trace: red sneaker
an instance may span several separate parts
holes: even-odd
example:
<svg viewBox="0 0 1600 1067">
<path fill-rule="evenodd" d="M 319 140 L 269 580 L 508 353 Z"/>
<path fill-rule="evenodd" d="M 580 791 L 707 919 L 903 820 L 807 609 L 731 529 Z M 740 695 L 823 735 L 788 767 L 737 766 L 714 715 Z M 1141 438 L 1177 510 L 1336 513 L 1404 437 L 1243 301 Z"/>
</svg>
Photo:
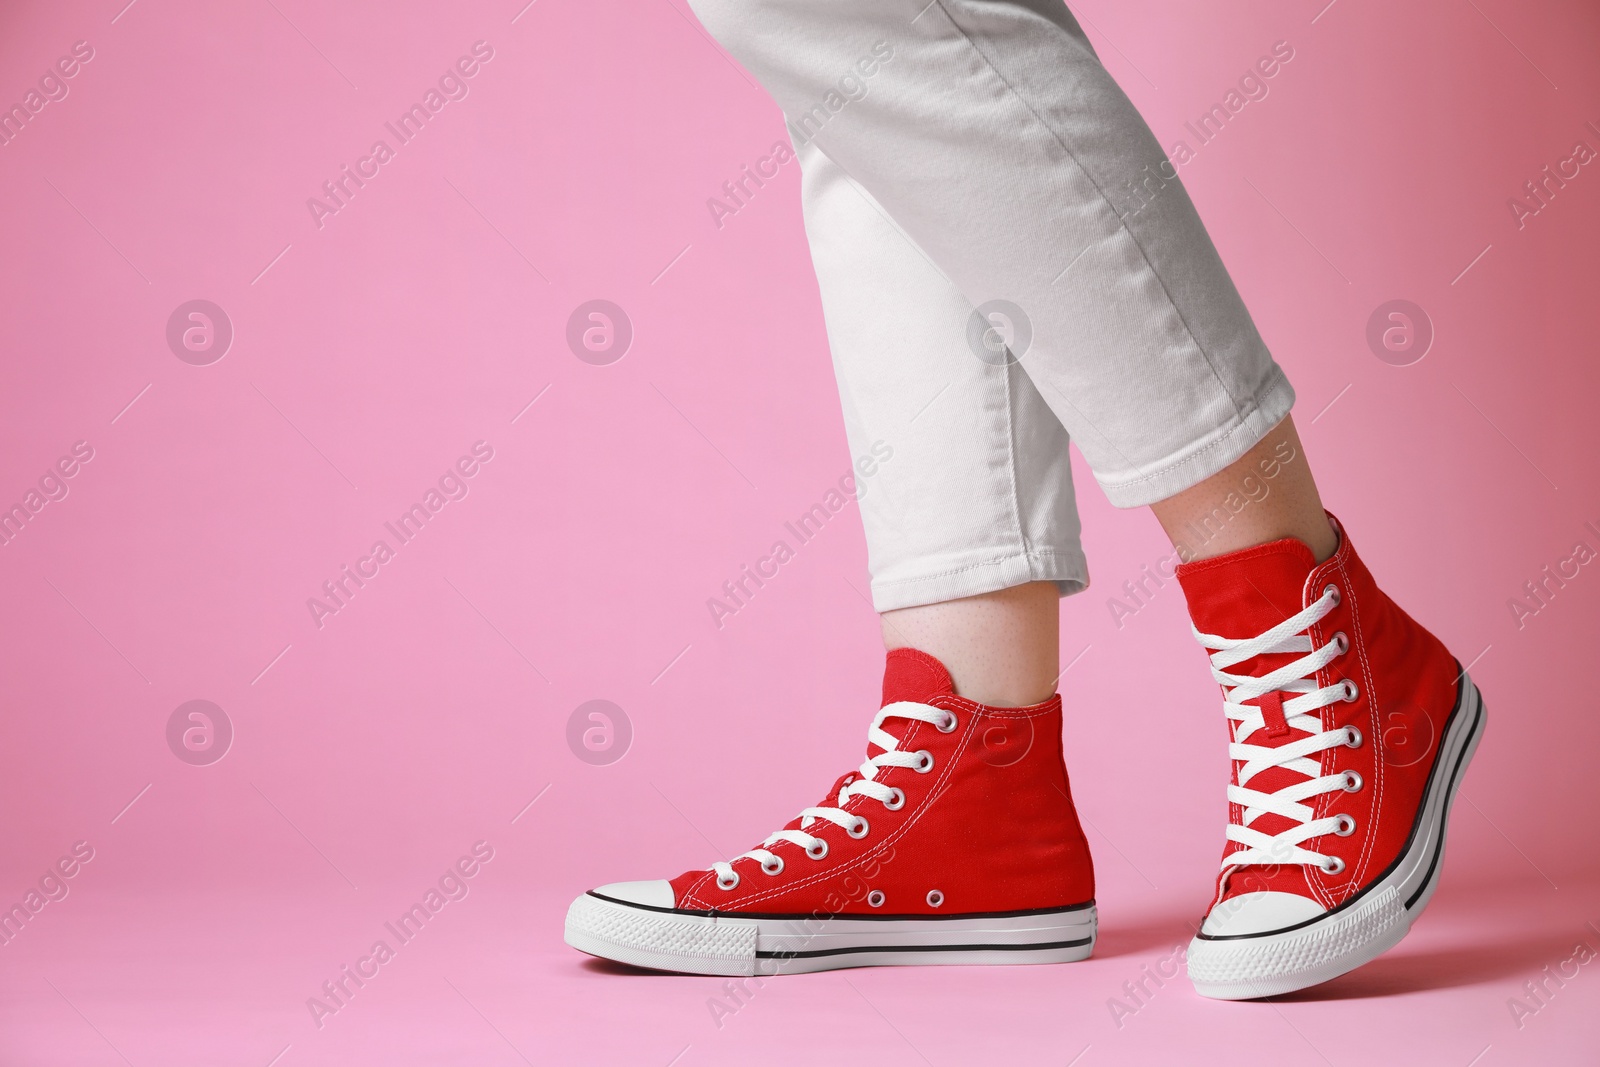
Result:
<svg viewBox="0 0 1600 1067">
<path fill-rule="evenodd" d="M 836 782 L 825 799 L 747 853 L 674 879 L 615 883 L 581 895 L 568 910 L 564 940 L 582 952 L 638 966 L 710 975 L 763 975 L 871 965 L 1065 962 L 1089 957 L 1096 935 L 1092 862 L 1070 795 L 1062 753 L 1060 696 L 1027 708 L 989 707 L 958 696 L 942 663 L 923 652 L 900 648 L 888 654 L 882 706 L 869 731 L 869 759 Z"/>
<path fill-rule="evenodd" d="M 1485 713 L 1479 692 L 1440 642 L 1380 591 L 1332 516 L 1341 539 L 1336 554 L 1319 566 L 1304 543 L 1289 539 L 1182 566 L 1178 571 L 1200 642 L 1208 649 L 1230 723 L 1229 826 L 1216 896 L 1188 954 L 1188 973 L 1200 994 L 1225 1000 L 1270 996 L 1318 984 L 1365 964 L 1400 941 L 1437 887 L 1450 804 L 1484 729 Z"/>
</svg>

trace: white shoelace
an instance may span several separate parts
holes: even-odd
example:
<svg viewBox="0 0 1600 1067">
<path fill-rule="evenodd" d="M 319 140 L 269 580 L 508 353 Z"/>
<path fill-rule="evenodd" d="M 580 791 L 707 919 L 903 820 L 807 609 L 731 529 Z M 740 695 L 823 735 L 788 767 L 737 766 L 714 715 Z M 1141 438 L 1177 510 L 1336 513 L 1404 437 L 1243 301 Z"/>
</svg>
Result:
<svg viewBox="0 0 1600 1067">
<path fill-rule="evenodd" d="M 1319 710 L 1360 696 L 1354 681 L 1318 688 L 1314 675 L 1348 648 L 1348 638 L 1342 632 L 1318 649 L 1304 631 L 1325 617 L 1339 602 L 1339 589 L 1329 584 L 1321 597 L 1301 612 L 1253 638 L 1237 640 L 1194 631 L 1197 639 L 1210 652 L 1213 676 L 1224 689 L 1224 710 L 1233 727 L 1229 759 L 1242 762 L 1236 783 L 1228 786 L 1228 800 L 1244 808 L 1241 821 L 1227 825 L 1226 838 L 1247 847 L 1225 856 L 1221 869 L 1257 865 L 1297 864 L 1318 867 L 1330 875 L 1344 870 L 1344 861 L 1301 846 L 1303 842 L 1331 833 L 1346 837 L 1355 831 L 1355 819 L 1343 814 L 1318 819 L 1306 801 L 1335 790 L 1358 791 L 1364 783 L 1354 770 L 1325 775 L 1315 755 L 1338 746 L 1359 747 L 1363 737 L 1355 726 L 1325 731 Z M 1275 693 L 1297 695 L 1282 701 L 1282 712 L 1288 727 L 1310 735 L 1277 747 L 1249 743 L 1253 736 L 1269 729 L 1262 707 L 1244 702 Z M 1225 669 L 1261 654 L 1304 653 L 1301 657 L 1260 677 L 1230 674 Z M 1252 778 L 1266 770 L 1280 767 L 1295 771 L 1307 780 L 1267 793 L 1247 787 Z M 1273 836 L 1250 828 L 1255 819 L 1270 811 L 1297 824 Z"/>
<path fill-rule="evenodd" d="M 731 865 L 744 857 L 757 860 L 765 874 L 775 876 L 784 869 L 784 858 L 769 850 L 770 846 L 785 841 L 798 846 L 813 860 L 822 860 L 828 853 L 827 841 L 804 831 L 819 819 L 841 827 L 854 839 L 864 838 L 871 828 L 866 818 L 841 809 L 852 798 L 859 795 L 880 801 L 888 811 L 899 810 L 905 803 L 904 791 L 876 782 L 879 769 L 886 767 L 909 767 L 922 774 L 933 770 L 934 760 L 929 751 L 907 752 L 899 749 L 900 740 L 881 728 L 888 718 L 897 718 L 927 723 L 946 734 L 957 726 L 954 712 L 921 703 L 902 701 L 887 704 L 878 712 L 869 729 L 869 743 L 884 750 L 861 764 L 858 777 L 847 781 L 835 798 L 835 806 L 805 808 L 801 814 L 800 829 L 780 830 L 767 837 L 760 846 L 726 862 L 720 861 L 711 865 L 720 889 L 728 890 L 737 887 L 741 878 Z"/>
</svg>

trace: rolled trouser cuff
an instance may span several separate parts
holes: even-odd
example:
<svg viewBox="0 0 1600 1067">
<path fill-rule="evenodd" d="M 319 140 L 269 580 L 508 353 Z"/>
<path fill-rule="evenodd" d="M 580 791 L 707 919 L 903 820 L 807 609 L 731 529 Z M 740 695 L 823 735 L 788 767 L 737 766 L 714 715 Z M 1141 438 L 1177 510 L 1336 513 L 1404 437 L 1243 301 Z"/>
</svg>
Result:
<svg viewBox="0 0 1600 1067">
<path fill-rule="evenodd" d="M 874 576 L 871 588 L 874 609 L 881 612 L 919 606 L 985 594 L 1036 581 L 1054 581 L 1061 596 L 1073 595 L 1087 587 L 1088 575 L 1085 557 L 1080 547 L 1071 545 L 1060 551 L 1041 549 L 965 563 L 944 559 L 922 559 L 900 568 L 894 574 Z"/>
<path fill-rule="evenodd" d="M 1196 434 L 1192 443 L 1156 462 L 1146 462 L 1131 478 L 1111 479 L 1096 472 L 1096 480 L 1112 504 L 1120 508 L 1148 506 L 1175 495 L 1224 470 L 1254 447 L 1290 414 L 1296 394 L 1281 369 L 1274 362 L 1265 373 L 1264 381 L 1255 396 L 1241 406 L 1241 414 L 1208 431 Z"/>
<path fill-rule="evenodd" d="M 1055 581 L 1065 596 L 1087 583 L 1067 433 L 1021 365 L 975 351 L 967 337 L 976 311 L 859 186 L 812 145 L 801 145 L 805 220 L 821 291 L 865 529 L 874 608 L 885 611 L 978 595 L 1037 580 Z"/>
</svg>

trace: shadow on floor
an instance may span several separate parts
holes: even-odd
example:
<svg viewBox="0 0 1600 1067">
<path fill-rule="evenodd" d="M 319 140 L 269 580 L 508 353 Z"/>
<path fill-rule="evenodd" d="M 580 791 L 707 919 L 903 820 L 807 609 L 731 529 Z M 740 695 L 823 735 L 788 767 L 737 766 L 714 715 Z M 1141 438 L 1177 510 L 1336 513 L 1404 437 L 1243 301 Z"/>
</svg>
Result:
<svg viewBox="0 0 1600 1067">
<path fill-rule="evenodd" d="M 1447 912 L 1452 925 L 1486 935 L 1469 944 L 1409 948 L 1406 942 L 1358 970 L 1317 987 L 1272 999 L 1284 1001 L 1329 1001 L 1388 996 L 1484 984 L 1529 974 L 1572 955 L 1576 941 L 1590 936 L 1581 929 L 1581 919 L 1565 918 L 1547 910 L 1545 884 L 1526 880 L 1487 880 L 1455 885 L 1430 908 L 1441 919 Z M 1154 954 L 1175 945 L 1186 944 L 1195 929 L 1194 916 L 1143 915 L 1124 925 L 1102 907 L 1100 934 L 1095 959 Z M 1595 897 L 1593 882 L 1569 886 L 1572 902 Z M 1508 924 L 1507 917 L 1518 915 L 1522 920 Z"/>
<path fill-rule="evenodd" d="M 585 957 L 580 964 L 581 968 L 591 974 L 622 977 L 659 976 L 678 973 L 639 967 L 596 957 Z"/>
<path fill-rule="evenodd" d="M 1409 951 L 1406 942 L 1356 971 L 1314 988 L 1270 999 L 1285 1002 L 1333 1001 L 1392 996 L 1484 984 L 1536 972 L 1544 966 L 1570 957 L 1577 940 L 1587 936 L 1578 924 L 1550 913 L 1530 929 L 1526 922 L 1518 923 L 1519 933 L 1509 936 L 1505 916 L 1521 913 L 1525 918 L 1540 913 L 1535 900 L 1545 892 L 1540 883 L 1486 881 L 1455 886 L 1433 905 L 1463 931 L 1475 930 L 1496 938 L 1462 945 L 1425 947 Z M 1187 945 L 1197 926 L 1199 913 L 1164 916 L 1145 914 L 1120 922 L 1114 909 L 1109 915 L 1102 904 L 1099 936 L 1093 959 L 1106 960 L 1132 956 L 1154 956 Z M 644 976 L 669 973 L 586 957 L 580 965 L 591 975 Z M 1593 883 L 1576 887 L 1573 896 L 1595 898 Z"/>
<path fill-rule="evenodd" d="M 1093 958 L 1102 960 L 1126 956 L 1143 955 L 1187 945 L 1197 928 L 1200 916 L 1198 912 L 1191 916 L 1141 917 L 1131 922 L 1119 922 L 1114 913 L 1109 919 L 1102 907 L 1098 935 Z"/>
<path fill-rule="evenodd" d="M 1271 999 L 1282 1002 L 1332 1001 L 1381 997 L 1483 984 L 1535 972 L 1545 965 L 1563 960 L 1572 954 L 1577 934 L 1559 935 L 1550 934 L 1497 941 L 1491 943 L 1406 953 L 1404 944 L 1355 971 L 1316 987 Z"/>
<path fill-rule="evenodd" d="M 1453 885 L 1446 894 L 1436 898 L 1430 910 L 1442 918 L 1445 911 L 1458 929 L 1477 931 L 1486 936 L 1467 944 L 1429 947 L 1408 951 L 1406 942 L 1359 969 L 1327 983 L 1275 999 L 1299 1002 L 1378 997 L 1482 984 L 1531 973 L 1571 956 L 1577 942 L 1589 936 L 1581 927 L 1581 920 L 1550 910 L 1544 885 L 1534 882 L 1482 882 Z M 1569 907 L 1593 895 L 1593 884 L 1569 886 Z"/>
</svg>

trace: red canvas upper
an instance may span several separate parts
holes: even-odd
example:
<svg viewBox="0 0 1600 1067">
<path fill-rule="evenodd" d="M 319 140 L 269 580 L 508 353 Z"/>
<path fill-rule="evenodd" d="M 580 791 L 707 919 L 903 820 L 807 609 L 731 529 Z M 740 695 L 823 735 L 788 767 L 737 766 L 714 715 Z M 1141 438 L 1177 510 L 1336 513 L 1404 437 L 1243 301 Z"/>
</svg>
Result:
<svg viewBox="0 0 1600 1067">
<path fill-rule="evenodd" d="M 1247 892 L 1268 890 L 1301 894 L 1331 909 L 1380 876 L 1404 850 L 1457 695 L 1458 666 L 1439 640 L 1412 619 L 1379 588 L 1333 516 L 1341 544 L 1331 558 L 1318 566 L 1306 544 L 1288 539 L 1180 566 L 1177 573 L 1198 631 L 1234 639 L 1252 638 L 1306 608 L 1332 583 L 1340 590 L 1340 603 L 1307 631 L 1315 648 L 1329 643 L 1342 631 L 1350 648 L 1315 675 L 1318 686 L 1334 686 L 1347 677 L 1358 685 L 1358 698 L 1319 709 L 1325 731 L 1354 725 L 1364 737 L 1358 748 L 1339 746 L 1319 754 L 1323 775 L 1355 770 L 1364 782 L 1359 791 L 1325 793 L 1312 801 L 1317 819 L 1342 813 L 1355 817 L 1357 830 L 1346 838 L 1329 834 L 1307 843 L 1320 853 L 1344 860 L 1344 870 L 1334 876 L 1303 865 L 1251 866 L 1222 871 L 1214 902 Z M 1307 779 L 1286 768 L 1272 768 L 1251 779 L 1250 787 L 1267 793 Z M 1234 674 L 1260 676 L 1299 657 L 1281 654 L 1259 656 L 1228 669 Z M 1291 825 L 1284 817 L 1268 813 L 1256 819 L 1251 828 L 1274 835 Z M 1308 734 L 1288 728 L 1280 737 L 1255 738 L 1251 743 L 1278 748 Z M 1270 724 L 1276 693 L 1257 701 Z M 1223 859 L 1245 846 L 1229 841 Z M 1230 820 L 1240 819 L 1239 805 L 1230 805 Z M 1240 763 L 1231 768 L 1237 784 Z"/>
<path fill-rule="evenodd" d="M 882 704 L 909 700 L 954 712 L 957 726 L 947 734 L 926 723 L 890 718 L 882 726 L 908 751 L 928 750 L 935 762 L 928 774 L 904 767 L 882 768 L 875 780 L 904 791 L 907 803 L 895 812 L 870 797 L 853 796 L 842 809 L 868 819 L 871 831 L 858 842 L 837 826 L 817 819 L 805 831 L 826 840 L 830 850 L 823 860 L 811 860 L 801 848 L 785 840 L 768 847 L 786 863 L 780 873 L 768 876 L 754 858 L 733 861 L 740 884 L 723 891 L 710 870 L 690 871 L 671 881 L 678 909 L 811 915 L 948 915 L 1060 908 L 1092 901 L 1094 888 L 1091 858 L 1071 800 L 1061 745 L 1062 715 L 1059 694 L 1041 704 L 1018 708 L 989 707 L 956 695 L 948 671 L 937 659 L 912 648 L 888 653 Z M 833 806 L 838 792 L 857 772 L 836 781 L 819 805 Z M 883 895 L 878 908 L 867 902 L 874 890 Z M 928 903 L 932 891 L 943 895 L 939 907 Z"/>
</svg>

